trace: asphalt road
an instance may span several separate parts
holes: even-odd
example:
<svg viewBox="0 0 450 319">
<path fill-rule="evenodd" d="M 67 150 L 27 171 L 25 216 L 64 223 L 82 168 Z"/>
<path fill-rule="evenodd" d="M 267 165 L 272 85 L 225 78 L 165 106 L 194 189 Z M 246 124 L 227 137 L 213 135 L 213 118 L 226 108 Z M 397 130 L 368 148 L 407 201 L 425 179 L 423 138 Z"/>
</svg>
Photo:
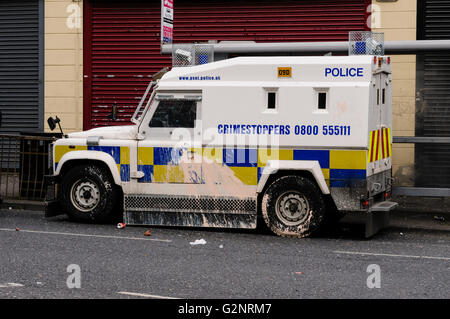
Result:
<svg viewBox="0 0 450 319">
<path fill-rule="evenodd" d="M 251 231 L 231 230 L 213 230 L 178 228 L 132 227 L 117 230 L 116 225 L 94 225 L 74 223 L 63 217 L 44 218 L 42 212 L 0 210 L 0 298 L 218 298 L 443 298 L 450 298 L 450 232 L 441 231 L 411 230 L 396 228 L 385 230 L 367 241 L 363 238 L 358 227 L 340 225 L 336 230 L 313 238 L 295 239 L 276 237 L 263 228 Z M 67 271 L 67 267 L 74 264 L 80 267 L 80 288 L 67 288 L 68 276 L 75 274 Z M 374 273 L 367 271 L 369 265 L 379 265 L 380 288 L 368 288 L 366 279 Z M 189 243 L 204 238 L 206 244 L 196 246 Z M 143 233 L 149 229 L 153 235 L 146 237 Z M 69 283 L 79 283 L 76 279 Z"/>
</svg>

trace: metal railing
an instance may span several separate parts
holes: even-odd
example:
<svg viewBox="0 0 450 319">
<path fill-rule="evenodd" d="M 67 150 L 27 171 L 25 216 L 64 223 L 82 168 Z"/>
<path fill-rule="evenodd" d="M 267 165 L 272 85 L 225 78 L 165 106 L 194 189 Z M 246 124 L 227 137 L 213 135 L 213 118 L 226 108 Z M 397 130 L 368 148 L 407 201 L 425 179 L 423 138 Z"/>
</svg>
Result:
<svg viewBox="0 0 450 319">
<path fill-rule="evenodd" d="M 397 186 L 393 188 L 393 195 L 396 196 L 423 197 L 450 197 L 450 188 L 424 187 L 417 187 Z M 400 136 L 396 137 L 393 137 L 393 143 L 404 144 L 450 144 L 450 137 L 428 137 L 406 136 Z"/>
<path fill-rule="evenodd" d="M 46 193 L 46 188 L 44 182 L 44 175 L 48 174 L 49 170 L 49 148 L 51 143 L 55 140 L 53 137 L 39 136 L 26 136 L 7 134 L 0 134 L 0 198 L 5 199 L 44 200 Z"/>
</svg>

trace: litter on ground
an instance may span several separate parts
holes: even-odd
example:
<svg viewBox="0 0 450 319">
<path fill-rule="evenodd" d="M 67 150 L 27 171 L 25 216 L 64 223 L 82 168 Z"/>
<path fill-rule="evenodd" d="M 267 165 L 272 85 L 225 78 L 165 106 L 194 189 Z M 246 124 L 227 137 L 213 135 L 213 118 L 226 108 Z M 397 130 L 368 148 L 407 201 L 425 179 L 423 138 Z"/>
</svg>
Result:
<svg viewBox="0 0 450 319">
<path fill-rule="evenodd" d="M 151 232 L 152 231 L 148 230 L 144 233 L 144 236 L 151 236 Z"/>
<path fill-rule="evenodd" d="M 195 242 L 190 242 L 191 245 L 205 245 L 206 243 L 207 242 L 203 239 L 199 239 L 197 240 L 193 241 Z"/>
</svg>

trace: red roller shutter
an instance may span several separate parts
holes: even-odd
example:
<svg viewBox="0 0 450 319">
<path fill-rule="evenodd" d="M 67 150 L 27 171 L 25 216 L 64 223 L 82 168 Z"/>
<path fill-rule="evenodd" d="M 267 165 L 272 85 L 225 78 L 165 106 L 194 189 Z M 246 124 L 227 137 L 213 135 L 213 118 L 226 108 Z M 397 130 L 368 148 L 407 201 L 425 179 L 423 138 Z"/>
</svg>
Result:
<svg viewBox="0 0 450 319">
<path fill-rule="evenodd" d="M 160 28 L 160 1 L 135 1 L 85 0 L 84 27 L 84 129 L 100 126 L 128 124 L 152 74 L 171 64 L 171 58 L 160 54 L 159 36 Z M 195 42 L 203 42 L 209 40 L 253 40 L 259 42 L 328 41 L 346 41 L 350 30 L 365 30 L 367 17 L 366 9 L 371 0 L 280 0 L 276 1 L 262 0 L 256 1 L 226 0 L 197 1 L 175 0 L 174 42 L 178 43 Z M 115 102 L 119 108 L 119 120 L 114 123 L 106 118 Z"/>
</svg>

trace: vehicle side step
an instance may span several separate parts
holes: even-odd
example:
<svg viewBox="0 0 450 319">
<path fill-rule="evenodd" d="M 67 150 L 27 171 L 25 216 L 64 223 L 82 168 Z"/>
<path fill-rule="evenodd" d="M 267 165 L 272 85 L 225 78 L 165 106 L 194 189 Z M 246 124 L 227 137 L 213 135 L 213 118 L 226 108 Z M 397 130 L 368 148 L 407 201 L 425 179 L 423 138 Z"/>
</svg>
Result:
<svg viewBox="0 0 450 319">
<path fill-rule="evenodd" d="M 148 225 L 171 226 L 212 227 L 235 228 L 256 228 L 256 198 L 248 197 L 242 198 L 228 197 L 230 198 L 207 196 L 153 195 L 134 194 L 124 196 L 124 222 L 129 225 Z"/>
<path fill-rule="evenodd" d="M 381 230 L 388 227 L 389 223 L 390 211 L 394 209 L 398 204 L 398 203 L 387 201 L 373 205 L 366 214 L 365 219 L 365 237 L 367 238 L 371 237 L 377 233 Z"/>
<path fill-rule="evenodd" d="M 256 229 L 256 213 L 251 214 L 221 213 L 179 212 L 138 211 L 124 211 L 124 222 L 128 225 L 140 225 L 163 226 L 201 227 L 216 228 Z"/>
</svg>

